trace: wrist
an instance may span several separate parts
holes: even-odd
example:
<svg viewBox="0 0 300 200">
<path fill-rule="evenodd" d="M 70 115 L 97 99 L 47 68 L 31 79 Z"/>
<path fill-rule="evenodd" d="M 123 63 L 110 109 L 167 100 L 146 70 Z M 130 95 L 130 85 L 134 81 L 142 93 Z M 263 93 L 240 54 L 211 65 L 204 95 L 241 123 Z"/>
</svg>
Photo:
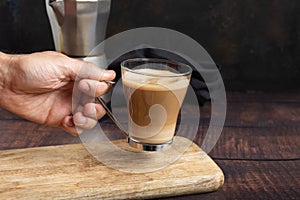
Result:
<svg viewBox="0 0 300 200">
<path fill-rule="evenodd" d="M 0 91 L 2 91 L 4 87 L 5 83 L 5 79 L 7 76 L 10 65 L 10 56 L 7 54 L 0 52 Z"/>
<path fill-rule="evenodd" d="M 5 90 L 6 89 L 8 84 L 9 84 L 9 80 L 11 79 L 10 74 L 10 72 L 14 64 L 14 55 L 11 55 L 0 52 L 0 106 L 2 106 L 2 99 L 4 94 L 6 93 Z"/>
</svg>

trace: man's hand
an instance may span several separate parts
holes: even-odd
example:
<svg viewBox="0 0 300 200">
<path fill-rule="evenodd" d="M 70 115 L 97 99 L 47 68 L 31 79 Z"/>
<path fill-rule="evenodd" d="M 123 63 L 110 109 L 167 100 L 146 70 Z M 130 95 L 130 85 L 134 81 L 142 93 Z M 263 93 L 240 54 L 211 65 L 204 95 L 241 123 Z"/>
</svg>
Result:
<svg viewBox="0 0 300 200">
<path fill-rule="evenodd" d="M 0 54 L 0 106 L 7 110 L 33 122 L 62 128 L 71 134 L 76 135 L 85 129 L 92 129 L 96 124 L 97 120 L 105 115 L 105 111 L 101 105 L 94 103 L 94 98 L 107 92 L 110 88 L 109 84 L 100 81 L 107 80 L 113 80 L 115 77 L 115 72 L 110 70 L 103 70 L 90 63 L 70 58 L 60 53 L 54 52 L 44 52 L 40 53 L 35 53 L 27 55 L 10 55 Z M 73 95 L 73 87 L 76 92 Z"/>
</svg>

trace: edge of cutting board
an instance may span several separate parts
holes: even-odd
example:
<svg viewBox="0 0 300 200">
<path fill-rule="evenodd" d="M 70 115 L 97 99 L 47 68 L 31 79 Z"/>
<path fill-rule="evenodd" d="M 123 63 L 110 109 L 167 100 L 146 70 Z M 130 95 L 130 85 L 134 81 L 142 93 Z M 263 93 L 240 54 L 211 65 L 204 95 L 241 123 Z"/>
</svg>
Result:
<svg viewBox="0 0 300 200">
<path fill-rule="evenodd" d="M 96 160 L 89 154 L 82 144 L 63 145 L 0 151 L 0 196 L 4 199 L 108 199 L 121 199 L 154 198 L 190 194 L 210 192 L 218 190 L 224 184 L 224 176 L 222 171 L 212 159 L 203 151 L 196 144 L 192 143 L 188 150 L 176 161 L 167 167 L 157 171 L 146 173 L 133 174 L 124 172 L 109 168 Z M 177 139 L 183 141 L 188 139 L 178 137 Z M 125 142 L 120 140 L 115 143 Z"/>
</svg>

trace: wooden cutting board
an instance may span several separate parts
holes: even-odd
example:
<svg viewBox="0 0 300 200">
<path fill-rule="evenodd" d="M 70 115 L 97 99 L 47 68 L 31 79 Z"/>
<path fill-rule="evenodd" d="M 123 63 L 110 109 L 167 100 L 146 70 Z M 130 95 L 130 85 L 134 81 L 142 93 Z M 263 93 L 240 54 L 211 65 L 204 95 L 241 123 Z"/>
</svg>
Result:
<svg viewBox="0 0 300 200">
<path fill-rule="evenodd" d="M 1 199 L 104 199 L 142 199 L 190 194 L 214 191 L 221 187 L 224 181 L 224 177 L 221 170 L 206 153 L 201 150 L 194 142 L 185 153 L 175 162 L 163 169 L 157 171 L 145 173 L 131 173 L 123 172 L 107 167 L 92 157 L 87 151 L 82 144 L 42 147 L 0 151 L 0 195 Z M 184 138 L 176 138 L 183 141 L 187 139 Z"/>
</svg>

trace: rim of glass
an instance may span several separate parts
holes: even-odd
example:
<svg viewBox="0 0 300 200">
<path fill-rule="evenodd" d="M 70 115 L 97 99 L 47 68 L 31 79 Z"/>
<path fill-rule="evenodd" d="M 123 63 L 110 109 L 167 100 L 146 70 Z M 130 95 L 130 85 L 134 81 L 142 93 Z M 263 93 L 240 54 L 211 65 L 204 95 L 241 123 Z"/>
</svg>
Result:
<svg viewBox="0 0 300 200">
<path fill-rule="evenodd" d="M 121 62 L 121 68 L 132 73 L 148 76 L 155 77 L 179 77 L 189 75 L 191 74 L 193 70 L 189 65 L 176 61 L 166 59 L 152 58 L 134 58 L 132 59 L 128 59 Z M 188 68 L 187 72 L 182 72 L 184 73 L 179 72 L 173 75 L 157 75 L 149 73 L 139 72 L 138 72 L 135 70 L 130 69 L 124 65 L 127 63 L 133 63 L 135 62 L 142 62 L 167 64 L 172 64 L 185 67 L 187 70 Z"/>
</svg>

